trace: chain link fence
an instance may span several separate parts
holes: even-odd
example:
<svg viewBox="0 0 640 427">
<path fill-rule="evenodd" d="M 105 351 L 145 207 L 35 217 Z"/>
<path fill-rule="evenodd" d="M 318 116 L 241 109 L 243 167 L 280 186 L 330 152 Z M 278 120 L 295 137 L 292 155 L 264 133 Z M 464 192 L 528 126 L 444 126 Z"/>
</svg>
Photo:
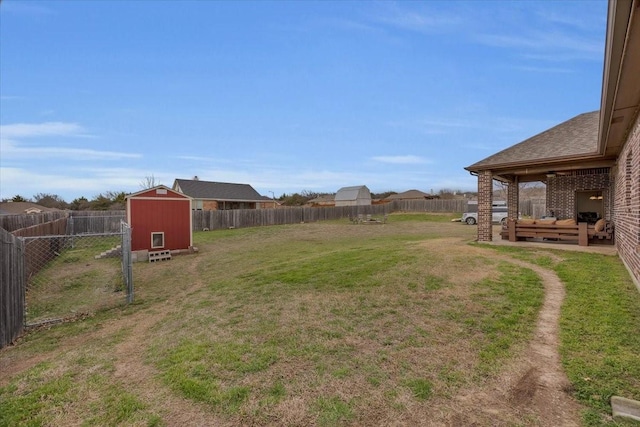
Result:
<svg viewBox="0 0 640 427">
<path fill-rule="evenodd" d="M 73 234 L 47 236 L 23 237 L 27 281 L 26 304 L 26 322 L 28 326 L 61 321 L 72 318 L 82 317 L 103 309 L 111 308 L 133 300 L 133 288 L 130 246 L 130 228 L 123 222 L 117 232 Z"/>
</svg>

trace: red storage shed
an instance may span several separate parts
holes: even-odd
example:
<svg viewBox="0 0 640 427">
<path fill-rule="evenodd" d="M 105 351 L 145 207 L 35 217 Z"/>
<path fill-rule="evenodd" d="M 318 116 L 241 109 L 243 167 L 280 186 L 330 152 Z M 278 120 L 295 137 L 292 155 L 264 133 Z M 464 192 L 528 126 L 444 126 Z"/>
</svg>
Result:
<svg viewBox="0 0 640 427">
<path fill-rule="evenodd" d="M 127 196 L 127 221 L 132 229 L 132 251 L 147 250 L 151 252 L 156 251 L 167 251 L 186 250 L 192 248 L 192 199 L 188 196 L 172 190 L 163 185 L 144 190 Z"/>
</svg>

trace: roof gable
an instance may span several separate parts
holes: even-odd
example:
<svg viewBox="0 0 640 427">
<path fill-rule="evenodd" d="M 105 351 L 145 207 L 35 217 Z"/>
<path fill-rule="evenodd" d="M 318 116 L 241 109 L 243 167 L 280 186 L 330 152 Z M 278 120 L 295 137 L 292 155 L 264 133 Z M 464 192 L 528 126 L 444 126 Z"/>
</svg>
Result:
<svg viewBox="0 0 640 427">
<path fill-rule="evenodd" d="M 598 154 L 598 137 L 599 111 L 584 113 L 486 158 L 466 168 L 471 171 L 476 171 L 521 164 L 532 164 L 549 162 L 551 160 L 569 159 L 575 157 L 582 157 Z"/>
<path fill-rule="evenodd" d="M 126 199 L 135 198 L 152 197 L 156 198 L 156 197 L 160 198 L 177 197 L 187 199 L 189 199 L 189 196 L 178 192 L 167 187 L 163 185 L 159 185 L 151 188 L 141 190 L 141 191 L 127 195 Z"/>
<path fill-rule="evenodd" d="M 371 198 L 369 189 L 366 186 L 363 185 L 359 186 L 344 187 L 339 189 L 335 196 L 335 201 L 343 201 L 356 200 L 359 198 Z"/>
<path fill-rule="evenodd" d="M 176 179 L 173 186 L 174 190 L 178 191 L 196 199 L 213 200 L 238 201 L 263 201 L 262 197 L 254 188 L 247 184 L 227 183 L 196 180 Z"/>
</svg>

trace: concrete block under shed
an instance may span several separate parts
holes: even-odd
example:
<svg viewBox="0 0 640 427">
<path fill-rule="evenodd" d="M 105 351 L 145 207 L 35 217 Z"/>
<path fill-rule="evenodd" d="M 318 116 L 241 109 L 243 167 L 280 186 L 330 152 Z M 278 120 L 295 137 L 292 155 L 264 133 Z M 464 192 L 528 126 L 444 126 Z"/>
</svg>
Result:
<svg viewBox="0 0 640 427">
<path fill-rule="evenodd" d="M 147 250 L 138 250 L 136 251 L 132 251 L 132 262 L 144 262 L 148 261 L 149 255 L 148 256 L 149 251 Z"/>
</svg>

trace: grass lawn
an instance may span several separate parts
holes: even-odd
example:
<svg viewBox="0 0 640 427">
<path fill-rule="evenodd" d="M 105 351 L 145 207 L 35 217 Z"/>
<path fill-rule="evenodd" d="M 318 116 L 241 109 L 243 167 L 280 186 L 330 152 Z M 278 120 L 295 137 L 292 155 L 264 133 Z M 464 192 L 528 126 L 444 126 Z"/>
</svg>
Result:
<svg viewBox="0 0 640 427">
<path fill-rule="evenodd" d="M 126 303 L 123 288 L 122 270 L 120 257 L 100 259 L 95 259 L 95 256 L 120 244 L 121 236 L 77 236 L 72 240 L 66 241 L 56 257 L 47 261 L 42 269 L 29 279 L 29 289 L 27 293 L 27 324 L 49 319 L 68 318 L 84 313 L 88 313 Z M 44 254 L 48 252 L 49 239 L 34 240 L 29 243 L 32 247 L 30 251 L 36 264 L 43 261 Z"/>
<path fill-rule="evenodd" d="M 632 397 L 639 384 L 621 374 L 637 375 L 640 342 L 619 334 L 639 334 L 640 297 L 629 290 L 629 280 L 617 259 L 598 255 L 496 250 L 471 244 L 477 228 L 450 222 L 451 216 L 420 214 L 393 214 L 386 225 L 352 225 L 348 220 L 318 223 L 194 233 L 198 254 L 175 257 L 169 262 L 134 265 L 136 304 L 101 311 L 86 320 L 28 334 L 17 346 L 0 351 L 0 425 L 173 425 L 177 424 L 242 425 L 366 425 L 443 423 L 473 415 L 458 414 L 458 397 L 489 384 L 507 368 L 530 339 L 543 298 L 542 280 L 531 270 L 508 262 L 508 257 L 518 257 L 556 270 L 569 291 L 562 319 L 562 354 L 577 397 L 586 404 L 585 424 L 606 424 L 607 396 L 617 392 Z M 610 314 L 620 305 L 626 313 L 617 323 L 583 330 L 585 309 L 599 293 L 584 292 L 582 264 L 596 260 L 607 265 L 598 269 L 601 291 L 615 296 L 597 308 Z M 537 425 L 532 415 L 509 411 L 496 415 L 497 425 Z M 592 357 L 593 346 L 601 345 L 604 358 Z M 602 334 L 618 336 L 603 344 Z"/>
</svg>

